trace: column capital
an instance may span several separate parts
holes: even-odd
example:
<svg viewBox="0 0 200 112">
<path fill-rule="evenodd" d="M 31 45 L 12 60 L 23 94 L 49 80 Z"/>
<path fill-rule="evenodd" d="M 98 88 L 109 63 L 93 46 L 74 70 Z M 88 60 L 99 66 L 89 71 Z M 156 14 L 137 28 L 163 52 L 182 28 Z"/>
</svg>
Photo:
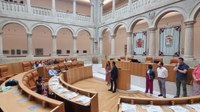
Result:
<svg viewBox="0 0 200 112">
<path fill-rule="evenodd" d="M 131 36 L 133 32 L 125 32 L 127 33 L 127 37 L 131 37 Z"/>
<path fill-rule="evenodd" d="M 187 25 L 192 25 L 197 22 L 195 21 L 184 21 L 184 24 Z"/>
<path fill-rule="evenodd" d="M 28 38 L 29 37 L 32 37 L 32 33 L 27 33 Z"/>
<path fill-rule="evenodd" d="M 115 39 L 116 35 L 114 34 L 113 34 L 109 36 L 113 39 Z"/>
<path fill-rule="evenodd" d="M 158 28 L 156 27 L 149 27 L 148 30 L 150 31 L 154 31 Z"/>
<path fill-rule="evenodd" d="M 52 35 L 52 38 L 55 39 L 56 39 L 57 36 L 56 35 Z"/>
<path fill-rule="evenodd" d="M 77 35 L 73 35 L 72 37 L 73 39 L 77 39 L 78 36 Z"/>
</svg>

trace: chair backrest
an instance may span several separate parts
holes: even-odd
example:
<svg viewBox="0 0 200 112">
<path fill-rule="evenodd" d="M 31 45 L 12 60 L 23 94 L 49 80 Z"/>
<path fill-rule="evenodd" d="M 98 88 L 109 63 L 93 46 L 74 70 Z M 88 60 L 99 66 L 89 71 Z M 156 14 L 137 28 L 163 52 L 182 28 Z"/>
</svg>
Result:
<svg viewBox="0 0 200 112">
<path fill-rule="evenodd" d="M 1 66 L 0 67 L 0 76 L 3 77 L 8 76 L 8 66 L 7 65 L 3 65 Z"/>
<path fill-rule="evenodd" d="M 126 57 L 125 56 L 121 56 L 120 59 L 122 61 L 126 61 Z"/>
<path fill-rule="evenodd" d="M 127 61 L 132 61 L 130 60 L 134 59 L 134 56 L 128 56 L 127 59 Z"/>
<path fill-rule="evenodd" d="M 62 71 L 66 69 L 65 64 L 63 63 L 61 63 L 58 65 L 60 70 Z"/>
<path fill-rule="evenodd" d="M 32 69 L 32 65 L 31 62 L 22 62 L 23 71 L 25 72 L 31 70 Z"/>
<path fill-rule="evenodd" d="M 163 58 L 159 57 L 155 57 L 154 59 L 154 63 L 163 62 Z"/>
<path fill-rule="evenodd" d="M 152 63 L 153 59 L 152 57 L 146 57 L 145 63 Z"/>
<path fill-rule="evenodd" d="M 177 64 L 178 63 L 178 59 L 177 58 L 173 58 L 171 59 L 170 60 L 170 64 Z"/>
</svg>

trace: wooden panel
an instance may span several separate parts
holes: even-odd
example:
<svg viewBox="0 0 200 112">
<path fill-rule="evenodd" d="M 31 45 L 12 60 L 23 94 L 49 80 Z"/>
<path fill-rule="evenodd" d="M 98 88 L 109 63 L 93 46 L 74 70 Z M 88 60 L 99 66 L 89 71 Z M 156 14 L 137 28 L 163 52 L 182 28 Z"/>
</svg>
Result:
<svg viewBox="0 0 200 112">
<path fill-rule="evenodd" d="M 130 75 L 130 71 L 129 70 L 119 69 L 119 75 L 117 81 L 117 85 L 118 83 L 117 88 L 117 89 L 124 90 L 129 90 L 130 88 L 130 79 L 131 81 Z"/>
</svg>

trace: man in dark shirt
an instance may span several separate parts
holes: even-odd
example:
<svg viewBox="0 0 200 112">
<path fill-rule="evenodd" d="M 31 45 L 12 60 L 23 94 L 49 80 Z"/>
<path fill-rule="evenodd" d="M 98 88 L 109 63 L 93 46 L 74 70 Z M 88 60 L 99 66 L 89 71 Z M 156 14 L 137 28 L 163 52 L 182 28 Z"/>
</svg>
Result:
<svg viewBox="0 0 200 112">
<path fill-rule="evenodd" d="M 116 92 L 117 84 L 118 72 L 118 68 L 116 66 L 114 60 L 112 63 L 111 76 L 111 88 L 108 90 L 111 91 L 114 93 Z M 113 82 L 114 84 L 114 91 L 113 88 Z"/>
<path fill-rule="evenodd" d="M 182 83 L 183 91 L 183 97 L 186 97 L 187 95 L 187 83 L 186 85 L 187 79 L 187 72 L 189 68 L 189 66 L 188 65 L 184 63 L 184 59 L 181 57 L 180 56 L 179 61 L 177 65 L 174 69 L 176 72 L 176 85 L 177 89 L 176 96 L 173 98 L 176 98 L 180 96 L 180 87 Z"/>
</svg>

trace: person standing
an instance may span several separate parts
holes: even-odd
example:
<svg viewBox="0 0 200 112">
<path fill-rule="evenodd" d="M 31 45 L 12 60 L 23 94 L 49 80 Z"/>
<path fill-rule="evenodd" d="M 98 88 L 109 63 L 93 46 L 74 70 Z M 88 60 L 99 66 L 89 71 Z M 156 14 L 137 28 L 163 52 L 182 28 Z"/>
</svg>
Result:
<svg viewBox="0 0 200 112">
<path fill-rule="evenodd" d="M 193 71 L 192 75 L 193 77 L 193 95 L 200 95 L 200 61 L 199 63 L 195 68 Z"/>
<path fill-rule="evenodd" d="M 114 93 L 116 92 L 117 84 L 118 72 L 118 68 L 116 66 L 114 60 L 112 63 L 112 68 L 110 72 L 111 72 L 111 88 L 108 90 L 111 91 Z M 113 86 L 114 86 L 114 90 L 113 91 Z M 113 84 L 114 84 L 114 85 L 113 85 Z"/>
<path fill-rule="evenodd" d="M 107 85 L 111 84 L 110 83 L 111 76 L 110 69 L 111 71 L 110 61 L 107 61 L 105 69 L 106 73 L 106 77 L 105 80 L 107 81 Z"/>
<path fill-rule="evenodd" d="M 146 87 L 145 94 L 146 92 L 147 94 L 149 89 L 150 91 L 151 96 L 153 93 L 153 81 L 155 77 L 155 71 L 151 68 L 153 68 L 152 65 L 148 65 L 148 70 L 146 72 Z"/>
<path fill-rule="evenodd" d="M 178 60 L 178 64 L 174 67 L 174 71 L 176 71 L 176 88 L 177 86 L 176 96 L 173 98 L 178 98 L 180 95 L 180 87 L 182 83 L 183 92 L 183 95 L 181 96 L 186 97 L 187 95 L 187 88 L 186 84 L 187 80 L 187 72 L 189 68 L 189 67 L 188 65 L 184 63 L 184 60 L 181 56 Z"/>
<path fill-rule="evenodd" d="M 157 71 L 158 77 L 158 83 L 160 91 L 160 94 L 157 96 L 163 96 L 163 98 L 166 98 L 166 90 L 165 85 L 166 79 L 168 76 L 168 70 L 164 67 L 162 66 L 164 65 L 163 62 L 159 62 L 158 65 Z"/>
</svg>

